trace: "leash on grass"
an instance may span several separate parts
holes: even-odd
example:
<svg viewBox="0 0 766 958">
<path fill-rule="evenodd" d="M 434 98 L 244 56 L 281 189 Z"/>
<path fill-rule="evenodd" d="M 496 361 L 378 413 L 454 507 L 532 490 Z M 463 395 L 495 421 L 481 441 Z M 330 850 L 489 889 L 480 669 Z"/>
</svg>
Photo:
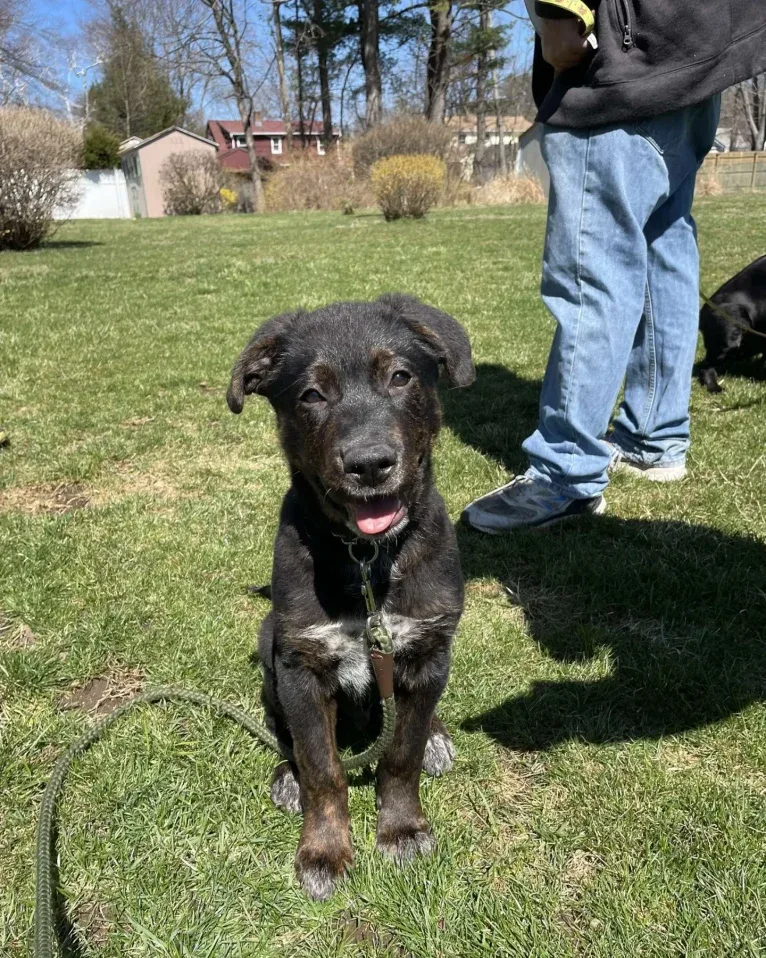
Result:
<svg viewBox="0 0 766 958">
<path fill-rule="evenodd" d="M 136 706 L 168 702 L 186 702 L 204 707 L 231 719 L 263 744 L 292 761 L 292 753 L 266 726 L 235 705 L 200 692 L 170 686 L 157 688 L 138 695 L 96 723 L 73 743 L 57 761 L 43 796 L 39 817 L 36 854 L 36 888 L 34 930 L 34 958 L 54 958 L 54 914 L 55 908 L 54 867 L 55 849 L 54 844 L 55 811 L 67 773 L 73 761 L 99 740 L 108 729 Z M 365 631 L 382 706 L 382 721 L 380 735 L 365 751 L 342 758 L 342 769 L 349 771 L 372 765 L 387 751 L 394 737 L 396 714 L 393 690 L 393 639 L 381 613 L 377 608 L 370 579 L 370 568 L 380 553 L 377 543 L 373 543 L 373 557 L 369 560 L 358 559 L 354 552 L 354 542 L 346 542 L 350 556 L 359 566 L 362 579 L 362 592 L 367 612 Z"/>
<path fill-rule="evenodd" d="M 700 291 L 700 297 L 709 308 L 721 318 L 744 333 L 766 339 L 766 333 L 761 332 L 752 328 L 742 321 L 734 318 L 719 306 L 711 301 L 704 293 Z"/>
</svg>

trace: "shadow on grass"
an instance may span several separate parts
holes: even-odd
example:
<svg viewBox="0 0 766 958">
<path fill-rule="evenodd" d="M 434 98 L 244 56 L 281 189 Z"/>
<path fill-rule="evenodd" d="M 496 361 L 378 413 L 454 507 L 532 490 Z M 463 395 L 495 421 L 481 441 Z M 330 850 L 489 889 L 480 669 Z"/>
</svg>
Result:
<svg viewBox="0 0 766 958">
<path fill-rule="evenodd" d="M 78 240 L 58 240 L 54 238 L 44 242 L 40 247 L 44 249 L 75 249 L 82 248 L 82 249 L 106 245 L 100 241 Z"/>
<path fill-rule="evenodd" d="M 541 384 L 538 380 L 524 380 L 504 366 L 483 363 L 477 365 L 475 383 L 467 390 L 444 390 L 441 396 L 445 423 L 462 441 L 494 459 L 514 473 L 526 469 L 526 460 L 521 450 L 521 444 L 536 427 Z"/>
<path fill-rule="evenodd" d="M 601 742 L 653 738 L 713 723 L 766 697 L 766 545 L 756 540 L 686 523 L 622 520 L 608 516 L 545 533 L 521 532 L 505 537 L 487 537 L 459 525 L 458 534 L 465 579 L 496 577 L 510 587 L 525 613 L 532 636 L 546 654 L 561 663 L 585 662 L 606 653 L 610 661 L 609 676 L 595 680 L 536 681 L 526 695 L 513 697 L 464 723 L 466 730 L 481 730 L 509 748 L 539 750 L 570 740 Z M 517 473 L 527 466 L 520 445 L 536 425 L 540 383 L 521 379 L 505 367 L 485 364 L 477 367 L 477 380 L 472 389 L 444 395 L 445 421 L 462 440 Z"/>
<path fill-rule="evenodd" d="M 757 540 L 680 522 L 657 522 L 603 517 L 546 533 L 522 532 L 506 538 L 490 538 L 461 527 L 458 532 L 466 578 L 496 576 L 511 588 L 524 611 L 533 637 L 543 651 L 560 663 L 584 662 L 607 653 L 610 674 L 595 680 L 536 681 L 525 695 L 515 696 L 464 723 L 464 729 L 484 732 L 506 747 L 523 750 L 545 749 L 570 740 L 598 743 L 658 737 L 714 723 L 766 697 L 766 546 Z"/>
<path fill-rule="evenodd" d="M 763 355 L 757 355 L 750 357 L 745 357 L 729 360 L 718 374 L 718 381 L 725 391 L 726 381 L 732 379 L 743 379 L 758 382 L 766 382 L 766 340 L 763 340 Z M 704 367 L 703 363 L 699 362 L 694 365 L 693 374 L 695 381 L 699 382 L 700 373 Z"/>
</svg>

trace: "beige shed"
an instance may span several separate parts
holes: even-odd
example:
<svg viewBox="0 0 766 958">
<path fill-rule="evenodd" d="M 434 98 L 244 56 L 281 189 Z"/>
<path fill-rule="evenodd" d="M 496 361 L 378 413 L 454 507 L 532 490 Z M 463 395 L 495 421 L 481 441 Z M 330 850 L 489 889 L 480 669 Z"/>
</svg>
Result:
<svg viewBox="0 0 766 958">
<path fill-rule="evenodd" d="M 182 128 L 174 126 L 131 145 L 123 144 L 128 147 L 121 150 L 121 162 L 127 185 L 131 211 L 134 216 L 149 217 L 161 217 L 165 215 L 162 185 L 160 181 L 160 171 L 165 160 L 173 153 L 198 152 L 216 154 L 219 147 L 212 141 Z"/>
</svg>

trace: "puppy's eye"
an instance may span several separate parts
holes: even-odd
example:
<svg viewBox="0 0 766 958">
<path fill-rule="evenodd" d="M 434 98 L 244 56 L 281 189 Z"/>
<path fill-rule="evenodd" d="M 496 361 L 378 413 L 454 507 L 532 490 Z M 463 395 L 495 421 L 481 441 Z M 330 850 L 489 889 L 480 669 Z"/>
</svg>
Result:
<svg viewBox="0 0 766 958">
<path fill-rule="evenodd" d="M 393 387 L 397 387 L 401 388 L 409 383 L 412 377 L 409 373 L 403 370 L 394 371 L 389 384 Z"/>
<path fill-rule="evenodd" d="M 325 402 L 325 399 L 319 391 L 315 389 L 309 389 L 302 394 L 301 401 L 308 404 L 315 404 Z"/>
</svg>

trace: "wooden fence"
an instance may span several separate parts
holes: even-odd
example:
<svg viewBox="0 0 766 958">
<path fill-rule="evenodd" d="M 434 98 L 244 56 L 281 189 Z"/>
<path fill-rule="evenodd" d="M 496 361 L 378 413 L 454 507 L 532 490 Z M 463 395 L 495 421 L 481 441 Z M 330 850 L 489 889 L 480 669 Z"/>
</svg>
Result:
<svg viewBox="0 0 766 958">
<path fill-rule="evenodd" d="M 751 152 L 720 152 L 710 153 L 705 159 L 702 166 L 702 172 L 715 177 L 725 191 L 766 189 L 766 151 Z"/>
</svg>

